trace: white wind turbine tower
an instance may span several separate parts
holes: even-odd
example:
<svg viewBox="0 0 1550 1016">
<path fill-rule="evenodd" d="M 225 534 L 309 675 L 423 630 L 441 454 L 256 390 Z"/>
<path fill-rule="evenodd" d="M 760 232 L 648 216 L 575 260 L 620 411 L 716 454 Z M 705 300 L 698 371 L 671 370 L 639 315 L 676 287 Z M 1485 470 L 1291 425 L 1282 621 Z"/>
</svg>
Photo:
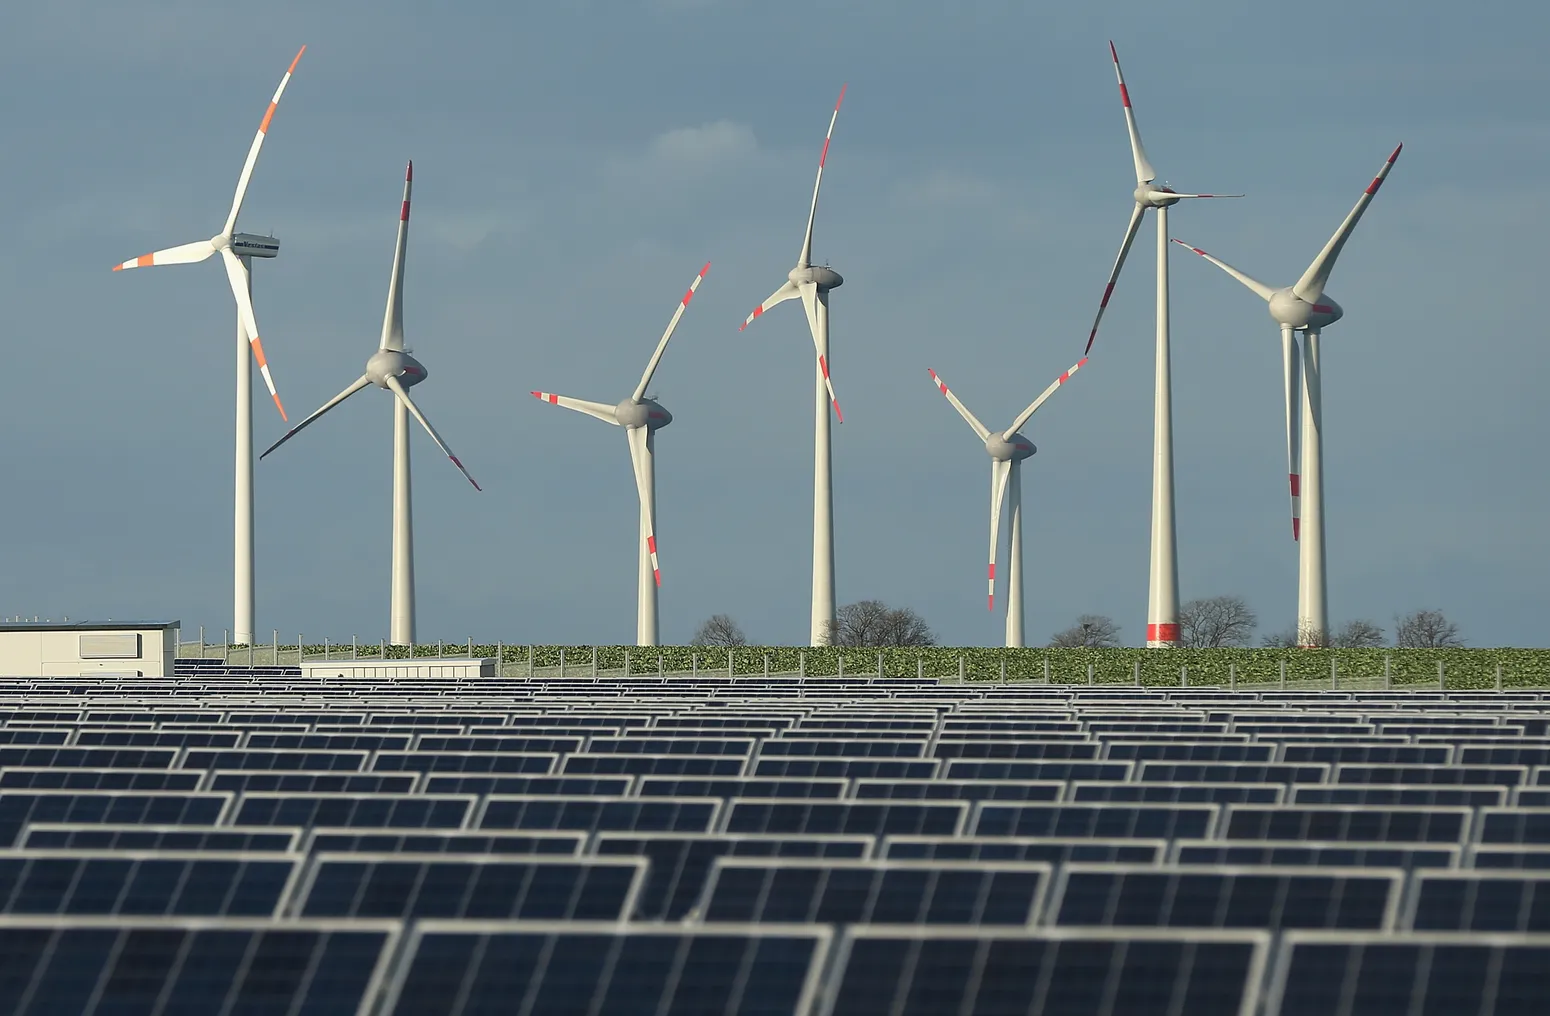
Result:
<svg viewBox="0 0 1550 1016">
<path fill-rule="evenodd" d="M 1324 292 L 1327 281 L 1341 250 L 1400 154 L 1402 144 L 1393 151 L 1337 230 L 1294 285 L 1280 289 L 1266 285 L 1199 249 L 1174 240 L 1214 264 L 1266 301 L 1271 316 L 1280 326 L 1282 341 L 1286 431 L 1293 534 L 1299 545 L 1298 642 L 1320 645 L 1328 632 L 1322 451 L 1322 421 L 1320 337 L 1323 328 L 1344 316 L 1343 308 Z M 1298 349 L 1295 334 L 1302 331 L 1302 349 Z"/>
<path fill-rule="evenodd" d="M 788 274 L 788 280 L 746 318 L 740 331 L 770 308 L 784 301 L 801 298 L 817 354 L 816 364 L 813 553 L 810 634 L 810 643 L 815 646 L 827 644 L 835 617 L 832 479 L 832 452 L 828 409 L 832 403 L 837 420 L 844 422 L 829 374 L 829 291 L 843 285 L 843 277 L 827 265 L 813 265 L 811 259 L 812 237 L 819 191 L 833 129 L 846 89 L 842 85 L 825 139 L 816 176 L 806 230 L 796 266 Z"/>
<path fill-rule="evenodd" d="M 287 418 L 267 365 L 251 300 L 251 258 L 276 258 L 280 242 L 273 237 L 236 232 L 236 224 L 254 168 L 277 105 L 306 47 L 302 46 L 284 74 L 266 110 L 241 171 L 230 210 L 221 232 L 210 238 L 150 253 L 115 266 L 114 271 L 148 266 L 200 262 L 215 254 L 220 254 L 237 307 L 237 350 L 235 472 L 233 642 L 251 644 L 254 636 L 254 600 L 252 374 L 249 350 L 283 419 Z"/>
<path fill-rule="evenodd" d="M 1024 641 L 1022 566 L 1021 461 L 1035 454 L 1035 445 L 1018 432 L 1051 395 L 1088 361 L 1084 357 L 1054 381 L 1002 432 L 991 431 L 956 397 L 933 369 L 928 372 L 936 386 L 979 437 L 991 459 L 990 523 L 987 607 L 993 612 L 1001 513 L 1010 493 L 1010 544 L 1008 560 L 1005 644 L 1009 647 L 1023 647 Z"/>
<path fill-rule="evenodd" d="M 1146 156 L 1113 42 L 1109 43 L 1129 134 L 1137 182 L 1133 195 L 1135 203 L 1120 250 L 1109 275 L 1084 353 L 1089 354 L 1100 322 L 1112 294 L 1118 276 L 1147 210 L 1155 210 L 1157 223 L 1157 254 L 1153 477 L 1147 630 L 1148 647 L 1171 647 L 1179 644 L 1178 587 L 1174 501 L 1168 263 L 1168 209 L 1182 199 L 1242 196 L 1180 193 L 1165 184 L 1156 183 L 1157 174 Z"/>
<path fill-rule="evenodd" d="M 409 415 L 415 418 L 441 450 L 477 490 L 478 484 L 409 396 L 407 389 L 426 380 L 429 371 L 405 347 L 403 331 L 403 286 L 412 183 L 412 162 L 408 164 L 406 174 L 388 298 L 378 350 L 368 360 L 363 375 L 293 428 L 260 455 L 262 459 L 327 412 L 372 383 L 394 394 L 393 504 L 390 621 L 390 643 L 407 646 L 415 641 L 415 594 L 413 554 Z"/>
<path fill-rule="evenodd" d="M 637 646 L 654 646 L 658 644 L 658 620 L 657 591 L 661 581 L 654 524 L 655 498 L 654 433 L 672 422 L 672 415 L 653 398 L 647 397 L 646 391 L 680 319 L 710 266 L 707 262 L 682 297 L 632 394 L 614 406 L 537 391 L 530 393 L 543 401 L 592 416 L 625 429 L 639 502 Z"/>
</svg>

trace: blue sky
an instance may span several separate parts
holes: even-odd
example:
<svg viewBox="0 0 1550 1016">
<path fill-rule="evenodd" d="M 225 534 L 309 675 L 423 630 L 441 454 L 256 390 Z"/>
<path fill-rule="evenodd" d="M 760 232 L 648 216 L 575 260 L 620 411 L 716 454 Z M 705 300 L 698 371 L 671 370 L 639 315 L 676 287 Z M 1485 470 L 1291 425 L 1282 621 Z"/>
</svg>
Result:
<svg viewBox="0 0 1550 1016">
<path fill-rule="evenodd" d="M 113 274 L 116 261 L 216 233 L 263 103 L 299 44 L 309 47 L 274 122 L 241 223 L 282 237 L 283 255 L 255 271 L 255 302 L 274 376 L 295 420 L 358 376 L 380 330 L 404 160 L 417 166 L 405 332 L 433 375 L 415 398 L 486 488 L 475 493 L 421 434 L 414 439 L 420 638 L 623 643 L 633 637 L 635 502 L 625 443 L 611 427 L 536 403 L 532 388 L 610 402 L 628 395 L 678 297 L 703 261 L 714 262 L 652 385 L 676 420 L 657 440 L 663 641 L 683 641 L 709 613 L 732 613 L 758 642 L 806 640 L 811 495 L 811 345 L 799 310 L 784 306 L 740 335 L 736 326 L 794 263 L 825 119 L 842 82 L 850 84 L 829 159 L 814 248 L 847 278 L 833 300 L 833 370 L 847 421 L 834 432 L 839 601 L 876 597 L 920 610 L 948 644 L 997 644 L 1002 618 L 985 613 L 986 456 L 926 377 L 931 366 L 986 420 L 1008 419 L 1077 357 L 1129 210 L 1133 174 L 1105 41 L 1117 42 L 1152 163 L 1179 189 L 1247 192 L 1245 200 L 1180 208 L 1172 232 L 1277 285 L 1294 281 L 1398 141 L 1406 151 L 1344 252 L 1329 287 L 1348 314 L 1324 335 L 1328 548 L 1332 621 L 1438 607 L 1459 621 L 1470 644 L 1546 645 L 1548 353 L 1536 304 L 1549 144 L 1541 54 L 1550 12 L 1519 4 L 1410 4 L 1304 2 L 1297 11 L 1237 3 L 1049 5 L 844 0 L 780 13 L 750 0 L 595 0 L 562 4 L 282 2 L 256 7 L 180 0 L 131 5 L 62 0 L 0 11 L 7 143 L 0 147 L 0 297 L 6 328 L 0 614 L 175 617 L 215 634 L 230 623 L 232 306 L 215 263 Z M 1261 301 L 1182 251 L 1172 259 L 1178 532 L 1182 597 L 1243 594 L 1272 631 L 1294 620 L 1297 558 L 1287 533 L 1278 334 Z M 1113 615 L 1132 644 L 1144 634 L 1151 446 L 1152 224 L 1148 219 L 1089 364 L 1024 430 L 1040 447 L 1024 475 L 1028 638 L 1042 640 L 1086 611 Z M 258 465 L 258 629 L 377 640 L 387 629 L 390 399 L 371 390 Z M 255 425 L 262 446 L 284 427 L 260 396 Z"/>
</svg>

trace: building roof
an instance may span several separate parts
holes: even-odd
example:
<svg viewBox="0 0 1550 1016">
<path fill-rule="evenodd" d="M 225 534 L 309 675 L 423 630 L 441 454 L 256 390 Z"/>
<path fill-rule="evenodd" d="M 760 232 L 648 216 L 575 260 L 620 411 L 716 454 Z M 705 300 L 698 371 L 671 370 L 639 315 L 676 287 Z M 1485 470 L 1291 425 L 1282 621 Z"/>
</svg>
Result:
<svg viewBox="0 0 1550 1016">
<path fill-rule="evenodd" d="M 164 630 L 182 627 L 179 620 L 163 621 L 111 621 L 96 621 L 60 622 L 44 621 L 0 622 L 0 633 L 11 632 L 74 632 L 141 630 L 151 629 Z"/>
</svg>

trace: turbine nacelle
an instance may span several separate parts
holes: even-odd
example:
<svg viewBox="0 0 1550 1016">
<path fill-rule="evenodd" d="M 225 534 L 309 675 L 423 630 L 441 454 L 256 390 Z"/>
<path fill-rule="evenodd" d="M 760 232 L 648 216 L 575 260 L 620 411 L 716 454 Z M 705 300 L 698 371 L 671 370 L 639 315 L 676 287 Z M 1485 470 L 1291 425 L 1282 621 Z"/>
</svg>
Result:
<svg viewBox="0 0 1550 1016">
<path fill-rule="evenodd" d="M 1343 308 L 1327 294 L 1321 295 L 1316 303 L 1310 303 L 1297 296 L 1291 286 L 1276 291 L 1269 297 L 1268 306 L 1270 316 L 1280 324 L 1299 330 L 1309 329 L 1320 330 L 1342 318 L 1344 314 Z"/>
<path fill-rule="evenodd" d="M 619 425 L 628 429 L 646 428 L 655 431 L 670 424 L 673 418 L 671 414 L 654 399 L 645 398 L 640 400 L 627 399 L 619 403 L 615 408 L 615 414 Z"/>
<path fill-rule="evenodd" d="M 800 266 L 788 272 L 788 279 L 795 285 L 811 284 L 816 285 L 819 291 L 827 291 L 839 287 L 844 283 L 841 275 L 828 266 Z"/>
<path fill-rule="evenodd" d="M 1010 440 L 1004 439 L 1000 433 L 992 432 L 985 438 L 985 447 L 987 452 L 994 461 L 1001 462 L 1019 461 L 1032 457 L 1036 452 L 1036 445 L 1020 434 L 1014 434 Z"/>
<path fill-rule="evenodd" d="M 1177 204 L 1180 198 L 1173 189 L 1165 185 L 1159 185 L 1148 181 L 1140 184 L 1134 190 L 1133 195 L 1137 205 L 1147 208 L 1165 208 Z"/>
<path fill-rule="evenodd" d="M 280 242 L 276 237 L 244 233 L 236 233 L 229 238 L 223 237 L 212 238 L 212 245 L 217 245 L 217 250 L 223 244 L 231 249 L 233 253 L 241 257 L 273 258 L 277 256 L 280 248 Z"/>
<path fill-rule="evenodd" d="M 407 388 L 424 381 L 428 375 L 428 370 L 415 358 L 400 350 L 379 349 L 367 362 L 365 373 L 372 383 L 383 389 L 389 389 L 388 378 L 398 378 L 401 385 Z"/>
</svg>

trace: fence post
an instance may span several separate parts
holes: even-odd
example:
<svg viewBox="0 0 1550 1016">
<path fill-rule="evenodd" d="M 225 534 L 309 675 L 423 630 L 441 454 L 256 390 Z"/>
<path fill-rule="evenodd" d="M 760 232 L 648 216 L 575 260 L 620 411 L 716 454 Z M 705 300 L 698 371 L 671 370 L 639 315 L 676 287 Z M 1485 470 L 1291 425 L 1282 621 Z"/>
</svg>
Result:
<svg viewBox="0 0 1550 1016">
<path fill-rule="evenodd" d="M 474 656 L 473 647 L 473 639 L 471 635 L 468 639 L 468 649 L 467 654 L 471 660 Z"/>
<path fill-rule="evenodd" d="M 300 666 L 303 658 L 303 648 L 304 643 L 303 638 L 303 633 L 298 633 L 298 666 Z M 276 660 L 276 665 L 278 665 L 278 657 Z"/>
<path fill-rule="evenodd" d="M 1006 658 L 1004 652 L 1000 658 L 999 676 L 1001 684 L 1006 682 Z"/>
<path fill-rule="evenodd" d="M 379 661 L 385 661 L 386 657 L 386 640 L 384 639 L 379 642 Z"/>
<path fill-rule="evenodd" d="M 598 677 L 598 650 L 596 644 L 591 647 L 591 677 Z"/>
<path fill-rule="evenodd" d="M 1391 655 L 1386 652 L 1384 663 L 1384 683 L 1385 689 L 1392 689 L 1391 668 Z"/>
<path fill-rule="evenodd" d="M 202 660 L 205 654 L 205 637 L 204 626 L 201 625 L 199 629 L 199 656 Z"/>
<path fill-rule="evenodd" d="M 437 646 L 436 657 L 441 659 L 445 654 L 444 645 L 444 641 L 438 638 Z"/>
<path fill-rule="evenodd" d="M 254 653 L 255 647 L 253 641 L 250 641 L 247 646 L 248 652 L 248 665 L 251 671 L 254 665 Z"/>
<path fill-rule="evenodd" d="M 1044 682 L 1047 686 L 1050 682 L 1050 667 L 1048 653 L 1046 652 L 1043 658 L 1043 670 Z"/>
<path fill-rule="evenodd" d="M 1330 662 L 1331 684 L 1331 690 L 1337 690 L 1338 686 L 1337 679 L 1337 660 L 1332 653 Z"/>
<path fill-rule="evenodd" d="M 805 680 L 806 674 L 806 667 L 805 650 L 799 650 L 799 670 L 798 674 L 799 678 Z"/>
<path fill-rule="evenodd" d="M 1090 661 L 1087 665 L 1087 684 L 1092 687 L 1095 683 L 1094 678 L 1094 666 Z"/>
<path fill-rule="evenodd" d="M 229 629 L 223 629 L 222 644 L 222 658 L 223 662 L 227 660 L 230 654 Z"/>
<path fill-rule="evenodd" d="M 495 654 L 496 664 L 495 671 L 495 675 L 498 679 L 503 676 L 503 645 L 501 641 L 497 639 Z"/>
<path fill-rule="evenodd" d="M 272 662 L 274 666 L 278 667 L 279 663 L 278 642 L 278 629 L 272 629 Z"/>
<path fill-rule="evenodd" d="M 966 680 L 966 663 L 964 654 L 960 653 L 959 658 L 959 678 L 960 682 Z"/>
<path fill-rule="evenodd" d="M 1181 682 L 1180 684 L 1181 688 L 1188 688 L 1187 679 L 1187 665 L 1183 665 L 1181 668 Z"/>
<path fill-rule="evenodd" d="M 658 654 L 658 667 L 657 674 L 659 678 L 663 678 L 665 673 L 664 666 L 664 655 L 660 651 Z"/>
<path fill-rule="evenodd" d="M 330 662 L 331 660 L 331 652 L 330 641 L 326 635 L 323 642 L 325 653 L 325 663 Z"/>
<path fill-rule="evenodd" d="M 877 658 L 877 678 L 881 680 L 884 676 L 884 655 L 882 651 L 879 651 Z"/>
<path fill-rule="evenodd" d="M 526 676 L 531 679 L 534 675 L 535 647 L 531 644 L 527 645 Z"/>
<path fill-rule="evenodd" d="M 733 680 L 735 675 L 734 664 L 734 652 L 733 648 L 729 647 L 728 652 L 727 675 L 729 680 Z"/>
<path fill-rule="evenodd" d="M 924 679 L 924 661 L 923 654 L 917 654 L 917 679 Z"/>
<path fill-rule="evenodd" d="M 837 667 L 837 677 L 843 678 L 844 674 L 844 660 L 842 651 L 836 651 Z"/>
<path fill-rule="evenodd" d="M 1229 668 L 1230 691 L 1235 693 L 1236 689 L 1236 667 L 1235 663 L 1230 663 Z"/>
<path fill-rule="evenodd" d="M 1499 661 L 1496 665 L 1495 672 L 1496 690 L 1499 692 L 1503 690 L 1503 681 L 1501 665 Z"/>
<path fill-rule="evenodd" d="M 1138 689 L 1141 685 L 1141 664 L 1138 658 L 1134 663 L 1133 674 L 1134 672 L 1134 682 Z"/>
<path fill-rule="evenodd" d="M 559 675 L 562 680 L 565 676 L 566 670 L 566 661 L 565 648 L 561 647 L 559 651 Z"/>
<path fill-rule="evenodd" d="M 698 668 L 698 653 L 691 653 L 691 678 L 697 678 Z"/>
<path fill-rule="evenodd" d="M 766 651 L 763 655 L 764 676 L 767 680 L 770 675 L 770 654 Z"/>
<path fill-rule="evenodd" d="M 627 679 L 631 673 L 631 651 L 627 646 L 624 650 L 624 675 Z"/>
<path fill-rule="evenodd" d="M 1438 660 L 1438 683 L 1439 690 L 1445 690 L 1445 681 L 1444 664 L 1442 660 Z"/>
<path fill-rule="evenodd" d="M 1284 657 L 1280 660 L 1280 686 L 1283 691 L 1285 690 L 1287 685 L 1286 666 L 1286 661 Z"/>
</svg>

